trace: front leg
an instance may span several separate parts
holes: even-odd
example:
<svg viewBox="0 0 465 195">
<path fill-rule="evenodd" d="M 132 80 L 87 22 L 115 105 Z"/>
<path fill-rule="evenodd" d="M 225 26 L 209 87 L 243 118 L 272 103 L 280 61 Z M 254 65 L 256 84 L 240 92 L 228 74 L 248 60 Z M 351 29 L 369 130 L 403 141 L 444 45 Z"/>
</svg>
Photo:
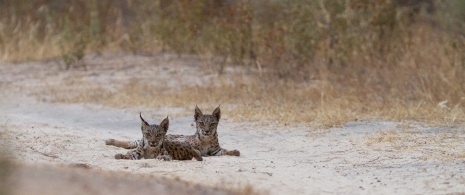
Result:
<svg viewBox="0 0 465 195">
<path fill-rule="evenodd" d="M 142 158 L 144 154 L 144 152 L 142 148 L 138 147 L 137 149 L 132 151 L 128 151 L 127 154 L 117 154 L 115 155 L 115 159 L 121 159 L 134 160 L 138 160 Z"/>
<path fill-rule="evenodd" d="M 211 150 L 210 151 L 208 154 L 210 156 L 221 156 L 225 155 L 234 156 L 240 156 L 240 151 L 236 150 L 229 150 L 222 148 L 219 146 Z"/>
<path fill-rule="evenodd" d="M 109 139 L 105 140 L 105 142 L 106 145 L 110 145 L 127 149 L 135 149 L 140 144 L 141 140 L 129 141 L 123 141 L 112 139 Z"/>
<path fill-rule="evenodd" d="M 203 161 L 203 159 L 200 151 L 194 148 L 190 148 L 191 152 L 190 150 L 192 156 L 197 160 L 199 161 Z"/>
</svg>

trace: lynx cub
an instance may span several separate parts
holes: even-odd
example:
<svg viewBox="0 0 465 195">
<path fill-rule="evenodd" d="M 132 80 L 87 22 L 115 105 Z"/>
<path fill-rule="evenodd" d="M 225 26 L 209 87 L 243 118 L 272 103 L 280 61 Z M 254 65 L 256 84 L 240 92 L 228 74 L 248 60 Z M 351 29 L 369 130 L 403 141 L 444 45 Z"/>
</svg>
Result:
<svg viewBox="0 0 465 195">
<path fill-rule="evenodd" d="M 166 160 L 190 160 L 195 157 L 197 160 L 202 161 L 202 158 L 199 151 L 190 146 L 189 143 L 185 142 L 178 141 L 172 142 L 167 142 L 165 137 L 169 126 L 169 119 L 165 118 L 159 125 L 149 125 L 140 114 L 141 124 L 141 129 L 143 137 L 142 139 L 134 142 L 131 144 L 137 143 L 136 149 L 128 152 L 127 154 L 116 154 L 115 157 L 117 159 L 128 159 L 137 160 L 143 158 L 149 159 L 154 158 Z M 118 146 L 115 144 L 122 143 L 114 139 L 105 140 L 107 145 L 113 145 Z M 124 148 L 130 148 L 129 146 Z"/>
<path fill-rule="evenodd" d="M 225 155 L 236 156 L 240 156 L 240 152 L 237 150 L 228 150 L 220 147 L 218 137 L 217 129 L 221 115 L 220 107 L 216 108 L 211 115 L 207 114 L 204 115 L 196 105 L 194 117 L 196 125 L 196 133 L 193 135 L 165 135 L 165 142 L 167 146 L 165 148 L 172 157 L 173 155 L 169 152 L 174 150 L 169 148 L 181 143 L 186 146 L 190 146 L 193 147 L 194 151 L 199 151 L 201 154 L 201 156 L 220 156 Z M 118 147 L 122 147 L 128 149 L 136 148 L 143 140 L 130 141 L 122 141 L 111 139 L 106 141 L 106 145 L 113 145 Z"/>
</svg>

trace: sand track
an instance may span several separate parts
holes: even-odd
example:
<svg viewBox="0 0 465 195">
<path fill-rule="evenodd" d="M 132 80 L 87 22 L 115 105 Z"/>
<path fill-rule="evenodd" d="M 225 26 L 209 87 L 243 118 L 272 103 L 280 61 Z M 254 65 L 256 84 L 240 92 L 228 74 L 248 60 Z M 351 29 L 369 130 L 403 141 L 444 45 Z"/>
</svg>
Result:
<svg viewBox="0 0 465 195">
<path fill-rule="evenodd" d="M 416 122 L 363 121 L 346 123 L 341 128 L 325 129 L 316 129 L 308 127 L 267 126 L 250 123 L 236 122 L 228 118 L 228 109 L 222 109 L 223 118 L 218 128 L 220 143 L 225 149 L 237 149 L 241 151 L 241 157 L 205 157 L 203 162 L 193 161 L 181 161 L 165 162 L 153 159 L 134 161 L 114 160 L 113 155 L 127 150 L 105 145 L 103 140 L 110 138 L 129 140 L 138 139 L 140 135 L 138 115 L 140 108 L 129 108 L 121 109 L 93 104 L 62 104 L 45 102 L 27 94 L 46 83 L 56 84 L 58 77 L 65 77 L 69 72 L 58 73 L 53 78 L 42 69 L 45 65 L 37 63 L 15 65 L 0 65 L 1 89 L 11 92 L 0 97 L 0 138 L 3 139 L 0 146 L 11 148 L 0 153 L 9 159 L 30 164 L 63 165 L 84 165 L 90 169 L 120 172 L 127 172 L 174 179 L 214 187 L 241 188 L 251 185 L 255 191 L 273 194 L 323 194 L 327 193 L 352 194 L 434 194 L 465 192 L 465 131 L 463 127 L 429 127 Z M 192 134 L 196 131 L 192 125 L 193 117 L 171 117 L 169 133 L 176 134 Z M 154 111 L 145 118 L 151 123 L 159 123 L 164 114 Z M 86 72 L 92 79 L 105 80 L 97 75 Z M 162 108 L 167 112 L 179 112 L 177 108 Z M 204 113 L 213 111 L 214 106 L 204 109 Z M 130 68 L 129 72 L 138 72 Z M 188 67 L 180 70 L 189 71 Z"/>
</svg>

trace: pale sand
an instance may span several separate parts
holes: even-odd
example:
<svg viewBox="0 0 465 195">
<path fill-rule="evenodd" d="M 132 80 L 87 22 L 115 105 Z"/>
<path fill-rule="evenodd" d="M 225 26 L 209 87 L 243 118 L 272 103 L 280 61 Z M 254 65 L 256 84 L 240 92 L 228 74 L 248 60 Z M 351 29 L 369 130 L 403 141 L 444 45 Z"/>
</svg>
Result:
<svg viewBox="0 0 465 195">
<path fill-rule="evenodd" d="M 465 131 L 463 127 L 428 127 L 416 122 L 363 121 L 344 124 L 341 128 L 325 129 L 316 129 L 308 127 L 283 127 L 236 122 L 228 118 L 227 108 L 222 110 L 223 118 L 218 128 L 221 146 L 227 149 L 237 149 L 241 151 L 241 157 L 222 156 L 218 157 L 205 157 L 203 162 L 194 161 L 175 161 L 167 162 L 151 159 L 135 161 L 114 160 L 114 154 L 127 152 L 127 150 L 105 145 L 104 140 L 108 138 L 135 140 L 141 137 L 138 115 L 140 108 L 120 109 L 91 104 L 58 104 L 39 101 L 34 97 L 26 97 L 27 93 L 48 82 L 52 84 L 58 81 L 42 79 L 49 77 L 65 77 L 70 71 L 47 77 L 47 70 L 36 64 L 21 64 L 19 65 L 0 65 L 0 79 L 2 90 L 9 90 L 9 96 L 4 91 L 0 99 L 0 147 L 7 147 L 11 150 L 2 150 L 1 154 L 10 159 L 28 164 L 87 166 L 93 170 L 129 172 L 157 177 L 171 178 L 195 184 L 217 187 L 240 188 L 251 185 L 255 191 L 272 194 L 430 194 L 465 193 Z M 193 116 L 187 117 L 171 118 L 169 134 L 193 134 L 196 129 L 192 126 Z M 187 112 L 167 107 L 160 111 L 143 110 L 149 123 L 158 123 L 166 113 Z M 100 76 L 85 72 L 101 82 L 105 81 L 105 75 Z M 204 108 L 205 112 L 211 112 L 215 107 Z"/>
</svg>

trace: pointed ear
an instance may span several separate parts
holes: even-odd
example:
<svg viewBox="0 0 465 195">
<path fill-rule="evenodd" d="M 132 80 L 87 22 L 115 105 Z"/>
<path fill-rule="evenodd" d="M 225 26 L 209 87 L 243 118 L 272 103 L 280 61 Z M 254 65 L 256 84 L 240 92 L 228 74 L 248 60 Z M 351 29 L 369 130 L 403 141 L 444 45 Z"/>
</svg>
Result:
<svg viewBox="0 0 465 195">
<path fill-rule="evenodd" d="M 149 127 L 149 125 L 142 117 L 140 112 L 141 126 L 142 124 L 142 130 L 147 129 L 145 128 Z"/>
<path fill-rule="evenodd" d="M 160 124 L 160 127 L 164 130 L 165 134 L 168 130 L 169 126 L 169 120 L 168 115 Z"/>
<path fill-rule="evenodd" d="M 197 106 L 198 105 L 196 105 L 194 117 L 194 118 L 196 122 L 199 118 L 199 117 L 203 116 L 203 115 L 201 111 Z"/>
<path fill-rule="evenodd" d="M 218 121 L 221 117 L 221 115 L 220 106 L 219 106 L 213 111 L 212 116 L 216 117 Z"/>
</svg>

